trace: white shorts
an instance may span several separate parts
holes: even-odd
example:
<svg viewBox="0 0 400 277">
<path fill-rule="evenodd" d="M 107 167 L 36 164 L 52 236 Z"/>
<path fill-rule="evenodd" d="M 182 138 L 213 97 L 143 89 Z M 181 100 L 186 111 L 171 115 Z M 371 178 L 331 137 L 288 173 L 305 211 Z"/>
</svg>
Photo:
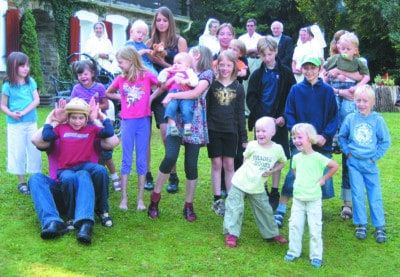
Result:
<svg viewBox="0 0 400 277">
<path fill-rule="evenodd" d="M 41 152 L 32 144 L 31 139 L 32 136 L 37 129 L 37 125 L 36 122 L 23 122 L 25 123 L 7 124 L 7 150 L 8 154 L 7 161 L 7 171 L 12 174 L 19 175 L 23 175 L 26 173 L 40 173 L 42 168 L 41 167 Z"/>
</svg>

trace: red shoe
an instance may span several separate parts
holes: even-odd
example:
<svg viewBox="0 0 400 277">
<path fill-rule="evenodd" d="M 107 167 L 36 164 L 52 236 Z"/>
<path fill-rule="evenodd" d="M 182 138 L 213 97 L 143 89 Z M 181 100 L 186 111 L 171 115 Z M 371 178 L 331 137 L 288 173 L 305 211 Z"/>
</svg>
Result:
<svg viewBox="0 0 400 277">
<path fill-rule="evenodd" d="M 152 200 L 148 208 L 148 215 L 151 219 L 155 219 L 159 218 L 159 214 L 158 205 L 159 202 L 154 202 Z"/>
<path fill-rule="evenodd" d="M 270 239 L 267 239 L 267 241 L 272 242 L 277 242 L 279 244 L 287 244 L 288 242 L 287 238 L 286 240 L 282 235 L 278 235 Z"/>
<path fill-rule="evenodd" d="M 225 237 L 225 245 L 228 247 L 233 248 L 237 246 L 237 237 L 233 235 L 229 234 L 228 233 Z"/>
<path fill-rule="evenodd" d="M 183 214 L 186 220 L 190 222 L 194 222 L 197 218 L 197 216 L 193 209 L 193 206 L 189 207 L 184 207 L 183 212 Z"/>
</svg>

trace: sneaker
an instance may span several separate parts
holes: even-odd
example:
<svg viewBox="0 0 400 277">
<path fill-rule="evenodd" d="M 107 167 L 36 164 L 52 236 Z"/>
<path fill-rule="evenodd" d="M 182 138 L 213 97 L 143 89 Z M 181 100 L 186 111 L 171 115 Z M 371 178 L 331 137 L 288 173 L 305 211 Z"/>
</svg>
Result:
<svg viewBox="0 0 400 277">
<path fill-rule="evenodd" d="M 356 238 L 360 240 L 365 240 L 367 237 L 367 230 L 366 225 L 359 225 L 356 227 L 355 234 Z"/>
<path fill-rule="evenodd" d="M 212 206 L 212 210 L 218 215 L 220 216 L 224 216 L 225 210 L 225 204 L 223 199 L 220 199 L 216 201 L 215 200 Z"/>
<path fill-rule="evenodd" d="M 120 178 L 118 177 L 114 179 L 112 179 L 112 183 L 114 191 L 119 192 L 121 191 Z"/>
<path fill-rule="evenodd" d="M 272 238 L 266 239 L 268 243 L 269 242 L 277 242 L 279 244 L 287 244 L 288 242 L 286 238 L 285 239 L 282 235 L 278 235 Z"/>
<path fill-rule="evenodd" d="M 228 233 L 225 237 L 225 245 L 230 248 L 233 248 L 237 246 L 237 237 L 233 235 L 229 234 Z"/>
<path fill-rule="evenodd" d="M 30 191 L 28 186 L 27 183 L 20 183 L 18 186 L 18 191 L 22 194 L 26 195 L 30 195 Z"/>
<path fill-rule="evenodd" d="M 284 216 L 286 214 L 279 212 L 274 215 L 275 223 L 277 224 L 278 228 L 282 228 L 283 224 Z"/>
<path fill-rule="evenodd" d="M 169 125 L 168 128 L 169 129 L 168 132 L 171 136 L 179 136 L 179 131 L 177 127 L 175 126 L 173 126 Z"/>
<path fill-rule="evenodd" d="M 197 216 L 195 212 L 194 211 L 193 207 L 184 207 L 183 211 L 183 215 L 186 220 L 190 222 L 194 222 L 197 218 Z"/>
<path fill-rule="evenodd" d="M 166 189 L 168 193 L 169 193 L 173 194 L 178 192 L 179 190 L 179 180 L 177 175 L 175 174 L 171 174 L 169 178 L 169 183 Z"/>
<path fill-rule="evenodd" d="M 101 222 L 102 226 L 107 227 L 109 228 L 113 226 L 113 222 L 112 219 L 106 211 L 105 213 L 99 214 L 98 215 L 99 218 Z"/>
<path fill-rule="evenodd" d="M 184 136 L 191 136 L 192 134 L 192 133 L 191 129 L 184 129 Z"/>
<path fill-rule="evenodd" d="M 159 214 L 158 205 L 159 202 L 154 202 L 152 200 L 148 208 L 148 215 L 151 219 L 155 219 L 159 218 Z"/>
<path fill-rule="evenodd" d="M 314 258 L 315 259 L 311 259 L 310 263 L 312 267 L 316 268 L 320 268 L 322 265 L 322 260 Z"/>
<path fill-rule="evenodd" d="M 342 210 L 340 215 L 342 219 L 347 220 L 347 219 L 351 219 L 353 215 L 352 212 L 352 208 L 348 206 L 342 206 Z"/>
<path fill-rule="evenodd" d="M 290 254 L 287 254 L 284 256 L 284 260 L 288 262 L 292 262 L 295 261 L 296 257 Z"/>
<path fill-rule="evenodd" d="M 146 175 L 146 181 L 144 185 L 144 189 L 150 191 L 154 189 L 154 183 L 152 175 L 149 171 Z"/>
<path fill-rule="evenodd" d="M 374 236 L 377 243 L 382 243 L 386 242 L 387 239 L 386 234 L 386 230 L 384 228 L 380 227 L 378 229 L 377 227 L 374 233 Z"/>
</svg>

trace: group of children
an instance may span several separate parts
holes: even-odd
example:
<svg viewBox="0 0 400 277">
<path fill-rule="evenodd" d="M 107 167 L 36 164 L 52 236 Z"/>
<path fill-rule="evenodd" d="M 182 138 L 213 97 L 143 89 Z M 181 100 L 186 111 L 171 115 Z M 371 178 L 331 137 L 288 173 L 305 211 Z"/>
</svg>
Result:
<svg viewBox="0 0 400 277">
<path fill-rule="evenodd" d="M 286 123 L 270 117 L 260 117 L 255 124 L 255 140 L 248 143 L 244 112 L 245 94 L 242 86 L 236 78 L 243 75 L 247 67 L 237 60 L 246 53 L 239 44 L 233 42 L 230 49 L 220 53 L 215 63 L 216 78 L 207 92 L 207 120 L 209 136 L 208 153 L 211 163 L 211 175 L 215 195 L 221 195 L 221 171 L 223 167 L 228 193 L 223 209 L 224 219 L 223 230 L 227 247 L 235 247 L 240 233 L 244 209 L 244 197 L 249 198 L 262 238 L 283 244 L 288 242 L 280 234 L 264 187 L 267 177 L 281 171 L 286 161 L 286 155 L 282 146 L 272 141 L 277 126 Z M 175 57 L 173 66 L 162 71 L 156 76 L 146 58 L 150 53 L 143 41 L 148 31 L 147 25 L 136 21 L 132 26 L 131 39 L 133 47 L 127 46 L 117 51 L 116 58 L 122 72 L 105 91 L 101 84 L 95 82 L 95 71 L 90 61 L 77 61 L 73 68 L 79 82 L 71 94 L 88 102 L 94 98 L 101 110 L 107 109 L 107 98 L 121 101 L 121 133 L 122 151 L 121 174 L 121 200 L 119 207 L 124 210 L 128 209 L 127 185 L 131 170 L 134 150 L 138 177 L 138 190 L 137 209 L 143 211 L 146 207 L 143 199 L 145 178 L 148 168 L 148 152 L 151 128 L 151 102 L 163 89 L 171 92 L 191 90 L 200 82 L 192 68 L 193 62 L 191 53 L 179 53 Z M 382 117 L 372 111 L 375 99 L 373 89 L 366 84 L 368 72 L 364 62 L 356 58 L 358 48 L 352 35 L 345 35 L 338 48 L 342 53 L 328 60 L 324 67 L 330 74 L 328 79 L 334 89 L 329 88 L 324 93 L 341 95 L 342 89 L 348 89 L 355 101 L 338 98 L 338 111 L 347 110 L 347 115 L 342 117 L 338 138 L 341 150 L 346 157 L 350 180 L 354 222 L 357 226 L 355 235 L 359 240 L 367 237 L 367 218 L 364 202 L 364 187 L 367 191 L 376 241 L 381 243 L 386 240 L 385 223 L 378 172 L 376 161 L 383 156 L 390 143 L 388 129 Z M 310 233 L 310 255 L 311 265 L 318 268 L 322 265 L 322 196 L 321 189 L 339 167 L 335 161 L 313 149 L 313 144 L 320 148 L 329 140 L 319 127 L 300 120 L 291 125 L 291 137 L 298 154 L 292 156 L 291 169 L 295 176 L 291 214 L 289 221 L 289 249 L 284 259 L 290 262 L 301 256 L 301 243 L 305 220 L 307 219 Z M 36 107 L 39 103 L 35 82 L 29 75 L 29 61 L 25 54 L 17 52 L 8 57 L 7 79 L 3 85 L 1 107 L 7 115 L 8 171 L 19 176 L 18 190 L 28 195 L 29 190 L 23 177 L 26 164 L 30 173 L 41 172 L 40 155 L 29 141 L 37 123 Z M 42 136 L 47 140 L 67 138 L 72 135 L 80 137 L 80 129 L 90 138 L 78 147 L 68 142 L 60 145 L 64 154 L 60 156 L 59 179 L 63 177 L 65 170 L 85 170 L 95 138 L 111 136 L 109 122 L 105 121 L 103 129 L 89 125 L 89 112 L 78 110 L 68 112 L 68 121 L 56 127 L 46 126 Z M 175 121 L 178 112 L 184 123 L 184 136 L 191 136 L 192 100 L 169 101 L 165 116 L 169 124 L 168 135 L 179 136 Z M 302 63 L 303 83 L 293 86 L 292 92 L 297 89 L 306 94 L 311 92 L 320 83 L 321 61 L 308 56 Z M 235 172 L 234 162 L 238 140 L 245 148 L 243 165 Z M 277 47 L 262 48 L 260 55 L 268 67 L 268 56 L 277 53 Z M 346 71 L 359 71 L 361 77 L 355 81 L 351 79 L 354 75 L 346 75 Z M 349 115 L 349 107 L 354 104 L 357 110 Z M 27 146 L 28 159 L 24 157 Z M 219 198 L 214 200 L 223 205 Z"/>
</svg>

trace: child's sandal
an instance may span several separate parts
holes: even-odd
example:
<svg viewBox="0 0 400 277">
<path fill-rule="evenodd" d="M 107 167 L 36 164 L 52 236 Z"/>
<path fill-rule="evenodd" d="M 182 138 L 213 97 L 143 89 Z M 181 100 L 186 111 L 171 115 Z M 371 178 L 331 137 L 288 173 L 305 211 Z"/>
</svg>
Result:
<svg viewBox="0 0 400 277">
<path fill-rule="evenodd" d="M 342 206 L 342 210 L 340 215 L 342 219 L 347 220 L 347 219 L 351 219 L 353 215 L 352 212 L 352 208 L 349 206 Z"/>
<path fill-rule="evenodd" d="M 359 225 L 356 227 L 355 234 L 356 238 L 360 240 L 365 240 L 367 237 L 367 229 L 365 225 Z"/>
<path fill-rule="evenodd" d="M 18 185 L 18 189 L 21 194 L 28 195 L 30 194 L 30 191 L 28 185 L 25 183 L 21 183 Z"/>
</svg>

